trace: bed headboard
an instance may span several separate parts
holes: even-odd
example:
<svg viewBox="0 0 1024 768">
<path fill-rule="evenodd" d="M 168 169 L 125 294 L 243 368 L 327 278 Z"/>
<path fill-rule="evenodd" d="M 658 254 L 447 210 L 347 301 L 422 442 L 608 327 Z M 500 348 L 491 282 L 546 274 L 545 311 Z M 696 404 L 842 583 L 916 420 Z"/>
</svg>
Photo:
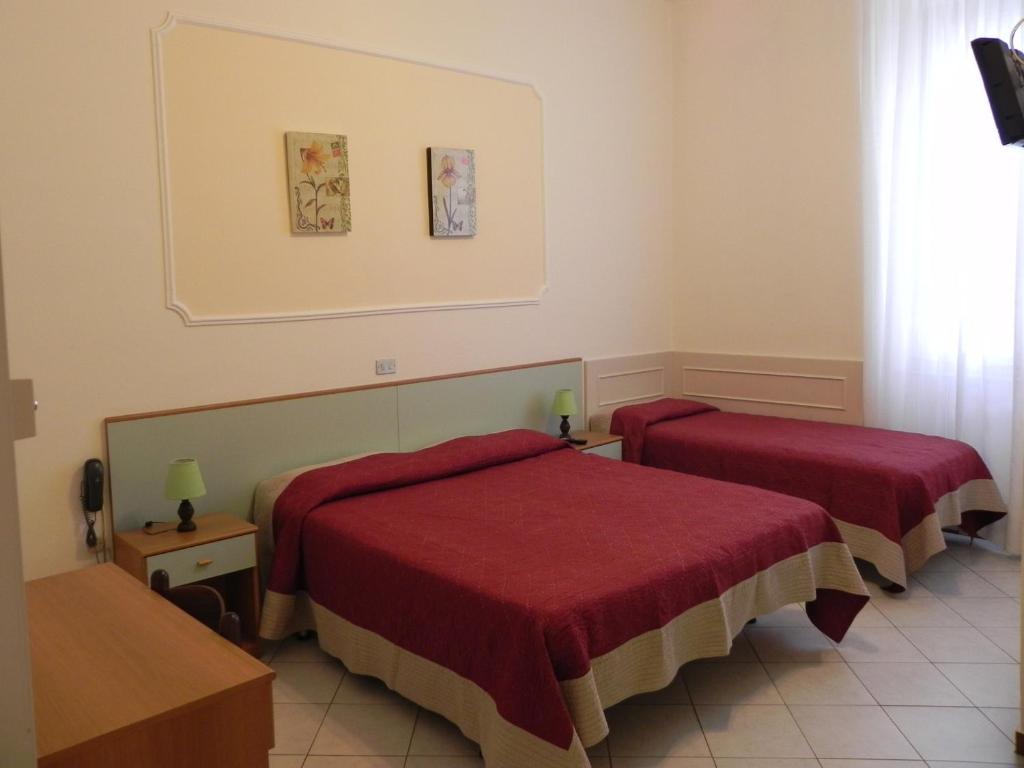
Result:
<svg viewBox="0 0 1024 768">
<path fill-rule="evenodd" d="M 249 517 L 254 486 L 261 480 L 292 468 L 365 452 L 412 450 L 460 435 L 479 434 L 520 427 L 534 428 L 556 435 L 559 418 L 549 411 L 556 389 L 573 389 L 583 403 L 582 360 L 576 358 L 351 388 L 108 418 L 105 422 L 113 530 L 140 528 L 147 520 L 174 520 L 177 503 L 162 498 L 167 462 L 176 457 L 188 456 L 198 458 L 208 493 L 194 502 L 198 514 L 219 511 Z M 573 426 L 584 430 L 583 407 Z"/>
</svg>

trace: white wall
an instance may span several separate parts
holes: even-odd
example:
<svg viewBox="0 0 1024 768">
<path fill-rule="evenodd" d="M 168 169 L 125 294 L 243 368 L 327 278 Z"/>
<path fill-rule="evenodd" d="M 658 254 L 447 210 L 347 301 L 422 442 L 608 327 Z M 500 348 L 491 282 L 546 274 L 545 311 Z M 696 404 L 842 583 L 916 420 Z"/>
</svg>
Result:
<svg viewBox="0 0 1024 768">
<path fill-rule="evenodd" d="M 4 213 L 4 278 L 7 288 L 11 375 L 35 379 L 39 408 L 37 438 L 16 446 L 25 574 L 31 578 L 88 564 L 77 494 L 80 463 L 102 453 L 101 420 L 107 415 L 370 382 L 374 357 L 397 356 L 401 378 L 576 355 L 587 357 L 668 348 L 671 335 L 670 302 L 672 165 L 671 6 L 662 0 L 605 0 L 423 3 L 416 0 L 308 0 L 301 4 L 261 1 L 191 0 L 175 11 L 320 37 L 431 62 L 510 75 L 533 82 L 544 95 L 549 291 L 539 307 L 430 313 L 263 325 L 185 328 L 177 315 L 165 309 L 149 29 L 162 23 L 167 6 L 152 0 L 86 2 L 0 0 L 0 101 L 5 107 L 0 150 L 0 208 Z"/>
<path fill-rule="evenodd" d="M 675 211 L 674 348 L 694 352 L 860 359 L 862 352 L 862 303 L 859 126 L 859 3 L 849 0 L 679 0 L 673 4 L 675 95 Z"/>
</svg>

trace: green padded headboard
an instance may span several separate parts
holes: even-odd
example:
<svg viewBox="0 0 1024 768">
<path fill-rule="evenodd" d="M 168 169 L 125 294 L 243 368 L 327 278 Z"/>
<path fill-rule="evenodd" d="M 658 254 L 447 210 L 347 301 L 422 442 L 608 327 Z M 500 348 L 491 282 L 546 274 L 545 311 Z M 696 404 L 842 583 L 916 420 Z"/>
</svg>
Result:
<svg viewBox="0 0 1024 768">
<path fill-rule="evenodd" d="M 200 464 L 208 494 L 193 501 L 197 513 L 226 512 L 242 517 L 250 516 L 254 486 L 261 480 L 292 468 L 371 451 L 414 450 L 458 435 L 479 434 L 526 426 L 556 435 L 559 418 L 550 412 L 555 389 L 574 389 L 583 414 L 582 360 L 574 359 L 366 387 L 186 409 L 163 413 L 113 417 L 105 421 L 114 531 L 139 528 L 148 520 L 174 520 L 177 504 L 162 497 L 168 461 L 178 457 L 195 457 Z M 576 429 L 585 429 L 581 415 L 573 422 Z"/>
</svg>

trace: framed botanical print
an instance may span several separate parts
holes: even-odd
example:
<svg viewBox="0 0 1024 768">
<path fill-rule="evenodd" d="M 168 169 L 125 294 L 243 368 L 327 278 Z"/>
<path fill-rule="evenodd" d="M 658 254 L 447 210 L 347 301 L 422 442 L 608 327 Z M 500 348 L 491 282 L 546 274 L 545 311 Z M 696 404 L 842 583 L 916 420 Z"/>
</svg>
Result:
<svg viewBox="0 0 1024 768">
<path fill-rule="evenodd" d="M 296 233 L 345 233 L 351 231 L 351 211 L 347 137 L 342 135 L 293 132 L 286 132 L 286 142 L 288 187 L 291 219 L 291 232 Z"/>
<path fill-rule="evenodd" d="M 473 149 L 433 148 L 427 148 L 429 209 L 430 213 L 430 235 L 437 238 L 472 237 L 477 233 L 476 191 L 475 180 L 475 155 Z"/>
</svg>

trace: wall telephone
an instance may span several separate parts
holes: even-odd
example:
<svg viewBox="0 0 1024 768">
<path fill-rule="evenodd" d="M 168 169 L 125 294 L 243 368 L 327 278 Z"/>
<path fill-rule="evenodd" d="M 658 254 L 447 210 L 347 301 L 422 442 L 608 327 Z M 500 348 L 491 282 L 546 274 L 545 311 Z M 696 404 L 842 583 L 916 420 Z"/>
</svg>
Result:
<svg viewBox="0 0 1024 768">
<path fill-rule="evenodd" d="M 86 542 L 88 547 L 95 548 L 97 544 L 97 538 L 94 528 L 97 513 L 103 508 L 103 494 L 104 470 L 102 462 L 98 459 L 92 458 L 84 462 L 81 486 L 81 499 L 87 527 Z"/>
</svg>

